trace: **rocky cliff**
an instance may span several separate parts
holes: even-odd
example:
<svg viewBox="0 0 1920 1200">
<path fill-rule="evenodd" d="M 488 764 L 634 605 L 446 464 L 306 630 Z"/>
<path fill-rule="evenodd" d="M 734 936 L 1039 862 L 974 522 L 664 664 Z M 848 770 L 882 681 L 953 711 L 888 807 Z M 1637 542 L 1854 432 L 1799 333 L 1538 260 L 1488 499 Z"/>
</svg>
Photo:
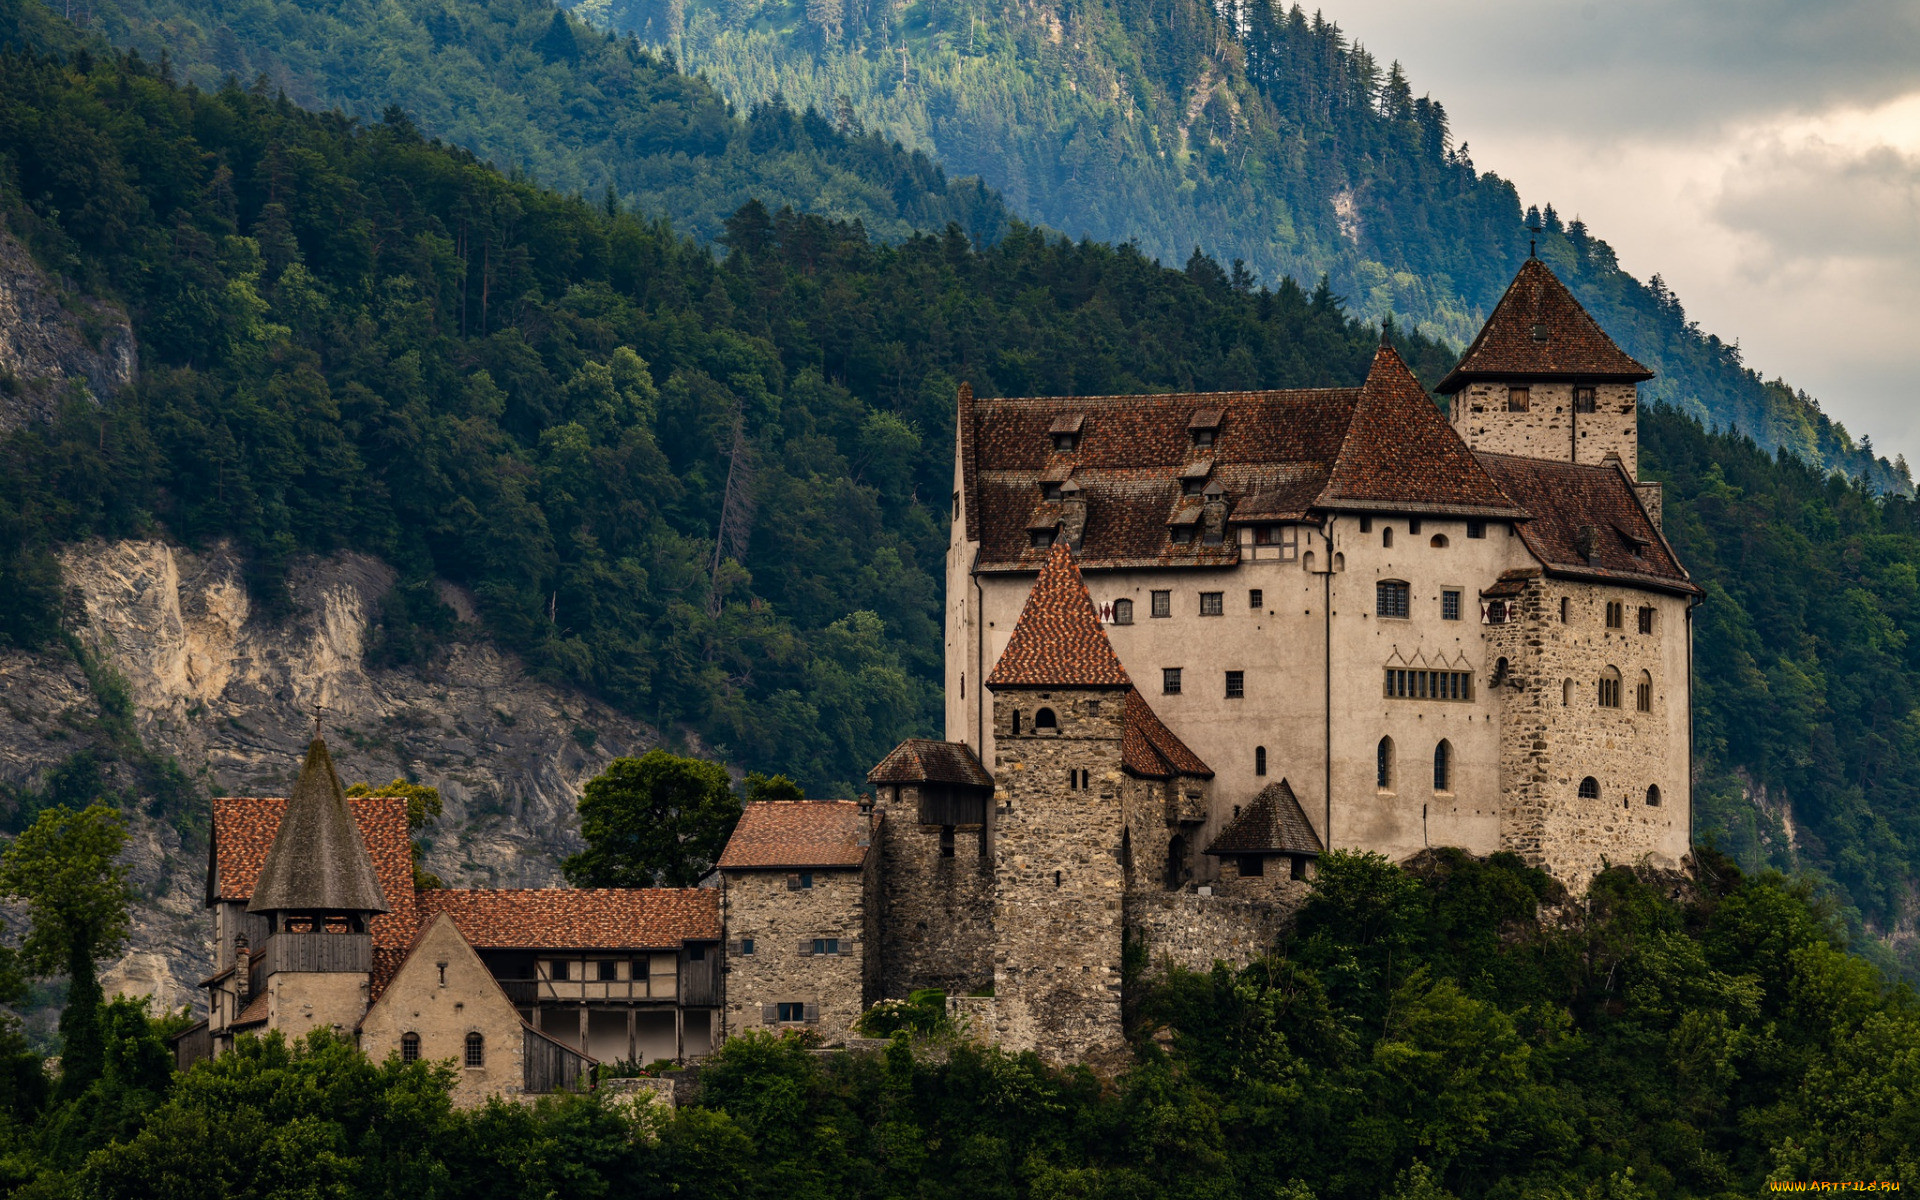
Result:
<svg viewBox="0 0 1920 1200">
<path fill-rule="evenodd" d="M 77 384 L 96 397 L 105 396 L 133 381 L 137 365 L 135 342 L 127 316 L 116 307 L 64 290 L 34 263 L 23 245 L 0 227 L 0 432 L 52 416 L 69 389 Z"/>
<path fill-rule="evenodd" d="M 580 847 L 575 805 L 581 786 L 616 756 L 643 752 L 656 743 L 652 731 L 581 693 L 539 681 L 477 634 L 470 600 L 448 585 L 441 592 L 470 632 L 413 669 L 369 669 L 362 653 L 393 572 L 377 560 L 350 554 L 304 562 L 291 574 L 292 615 L 276 620 L 261 616 L 247 594 L 238 557 L 226 547 L 195 554 L 160 542 L 117 542 L 71 547 L 62 558 L 82 660 L 69 651 L 0 654 L 0 781 L 17 791 L 47 791 L 77 762 L 99 760 L 103 785 L 140 794 L 139 774 L 109 748 L 112 710 L 128 712 L 142 755 L 172 756 L 197 783 L 194 797 L 161 803 L 149 793 L 132 820 L 131 870 L 140 898 L 131 948 L 105 975 L 108 987 L 176 1006 L 200 1001 L 212 930 L 203 910 L 205 794 L 280 795 L 291 785 L 318 713 L 344 781 L 381 783 L 403 775 L 440 788 L 446 813 L 426 835 L 426 867 L 452 886 L 542 886 L 559 882 L 558 859 Z"/>
</svg>

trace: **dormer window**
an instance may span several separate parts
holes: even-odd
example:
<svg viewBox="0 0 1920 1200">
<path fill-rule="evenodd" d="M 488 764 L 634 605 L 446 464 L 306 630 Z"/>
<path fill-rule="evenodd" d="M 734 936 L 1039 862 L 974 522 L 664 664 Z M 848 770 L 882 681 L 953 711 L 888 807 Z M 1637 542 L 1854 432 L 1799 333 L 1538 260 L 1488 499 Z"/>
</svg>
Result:
<svg viewBox="0 0 1920 1200">
<path fill-rule="evenodd" d="M 1189 525 L 1173 526 L 1171 533 L 1171 540 L 1176 545 L 1186 545 L 1191 544 L 1193 537 L 1193 528 Z"/>
<path fill-rule="evenodd" d="M 1193 446 L 1198 447 L 1210 447 L 1215 444 L 1222 418 L 1222 410 L 1218 408 L 1208 408 L 1195 411 L 1190 419 L 1188 430 Z"/>
<path fill-rule="evenodd" d="M 1084 414 L 1071 414 L 1055 418 L 1050 427 L 1049 431 L 1054 450 L 1058 452 L 1071 452 L 1077 449 L 1084 422 Z"/>
<path fill-rule="evenodd" d="M 1549 339 L 1549 330 L 1545 324 L 1537 323 L 1531 327 L 1531 338 L 1536 343 L 1545 344 Z"/>
<path fill-rule="evenodd" d="M 1200 495 L 1206 483 L 1204 476 L 1198 478 L 1187 478 L 1182 480 L 1182 495 Z"/>
<path fill-rule="evenodd" d="M 1061 498 L 1061 484 L 1056 482 L 1042 482 L 1041 487 L 1043 500 L 1056 501 Z"/>
<path fill-rule="evenodd" d="M 1038 549 L 1050 549 L 1055 535 L 1053 530 L 1046 529 L 1029 530 L 1030 547 Z"/>
</svg>

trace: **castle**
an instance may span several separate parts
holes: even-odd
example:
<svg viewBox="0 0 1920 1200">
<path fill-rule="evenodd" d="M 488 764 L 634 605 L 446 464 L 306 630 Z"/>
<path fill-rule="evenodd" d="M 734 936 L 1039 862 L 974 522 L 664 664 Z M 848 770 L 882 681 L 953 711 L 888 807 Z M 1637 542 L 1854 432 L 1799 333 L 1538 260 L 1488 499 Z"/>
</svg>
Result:
<svg viewBox="0 0 1920 1200">
<path fill-rule="evenodd" d="M 1130 941 L 1158 962 L 1245 961 L 1268 947 L 1328 848 L 1376 851 L 1400 861 L 1434 845 L 1517 853 L 1577 889 L 1607 862 L 1677 864 L 1691 845 L 1691 610 L 1701 596 L 1661 533 L 1660 485 L 1637 480 L 1637 386 L 1652 374 L 1614 344 L 1542 262 L 1529 258 L 1441 390 L 1446 416 L 1384 343 L 1360 388 L 1114 397 L 978 399 L 961 386 L 946 587 L 946 741 L 907 740 L 869 773 L 870 799 L 749 804 L 706 887 L 687 889 L 414 890 L 401 800 L 346 800 L 317 740 L 290 800 L 216 800 L 208 892 L 219 954 L 208 1022 L 182 1038 L 182 1057 L 218 1051 L 247 1029 L 353 1029 L 369 1053 L 453 1059 L 464 1098 L 576 1087 L 596 1060 L 696 1057 L 745 1028 L 808 1028 L 843 1039 L 867 1004 L 925 987 L 945 989 L 979 1034 L 1057 1062 L 1122 1063 L 1122 961 Z"/>
</svg>

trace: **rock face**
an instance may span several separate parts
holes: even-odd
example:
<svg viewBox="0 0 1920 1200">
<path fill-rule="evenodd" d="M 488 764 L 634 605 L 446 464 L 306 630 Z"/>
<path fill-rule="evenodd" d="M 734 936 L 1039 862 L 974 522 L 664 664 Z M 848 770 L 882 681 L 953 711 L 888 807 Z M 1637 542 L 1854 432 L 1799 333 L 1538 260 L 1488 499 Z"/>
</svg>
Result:
<svg viewBox="0 0 1920 1200">
<path fill-rule="evenodd" d="M 126 314 L 111 306 L 64 293 L 33 261 L 22 244 L 0 228 L 0 432 L 52 416 L 71 385 L 82 384 L 94 397 L 104 397 L 133 381 L 137 365 L 135 342 Z"/>
<path fill-rule="evenodd" d="M 375 559 L 349 554 L 305 562 L 291 574 L 292 615 L 276 622 L 259 616 L 247 595 L 238 556 L 223 547 L 195 554 L 157 542 L 117 542 L 70 547 L 62 565 L 86 618 L 78 639 L 125 680 L 139 737 L 151 753 L 170 754 L 207 789 L 231 795 L 284 795 L 293 782 L 317 712 L 343 781 L 379 784 L 403 775 L 440 788 L 446 812 L 421 838 L 429 846 L 424 866 L 452 886 L 538 887 L 559 883 L 558 859 L 581 848 L 575 805 L 582 785 L 616 756 L 643 753 L 658 743 L 651 730 L 582 693 L 546 684 L 476 634 L 440 650 L 429 663 L 405 669 L 368 669 L 361 653 L 393 571 Z M 109 990 L 148 995 L 173 1007 L 204 1001 L 196 986 L 210 963 L 211 922 L 204 909 L 205 814 L 196 807 L 184 820 L 132 816 L 131 873 L 140 897 L 130 951 L 102 975 Z M 81 667 L 64 653 L 0 655 L 0 780 L 17 788 L 43 788 L 51 772 L 97 741 L 100 706 Z M 473 612 L 465 597 L 448 587 L 446 595 L 463 617 Z M 126 787 L 130 774 L 110 767 L 107 783 Z"/>
</svg>

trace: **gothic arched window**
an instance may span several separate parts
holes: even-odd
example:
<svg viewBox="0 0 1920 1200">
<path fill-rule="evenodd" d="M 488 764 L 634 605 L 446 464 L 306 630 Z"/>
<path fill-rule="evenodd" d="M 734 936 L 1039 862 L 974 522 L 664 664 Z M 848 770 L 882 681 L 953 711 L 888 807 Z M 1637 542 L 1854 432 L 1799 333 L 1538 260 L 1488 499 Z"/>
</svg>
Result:
<svg viewBox="0 0 1920 1200">
<path fill-rule="evenodd" d="M 1255 751 L 1255 768 L 1254 773 L 1258 776 L 1264 776 L 1267 772 L 1267 754 L 1265 746 L 1256 746 Z"/>
<path fill-rule="evenodd" d="M 1443 740 L 1436 745 L 1433 760 L 1433 787 L 1436 792 L 1450 792 L 1451 772 L 1451 749 L 1449 741 Z"/>
<path fill-rule="evenodd" d="M 1382 737 L 1377 745 L 1376 758 L 1376 785 L 1379 790 L 1390 790 L 1392 786 L 1393 766 L 1393 745 L 1391 737 Z"/>
<path fill-rule="evenodd" d="M 1582 779 L 1579 785 L 1578 792 L 1579 797 L 1583 799 L 1598 799 L 1600 794 L 1598 782 L 1594 777 L 1589 776 Z"/>
</svg>

